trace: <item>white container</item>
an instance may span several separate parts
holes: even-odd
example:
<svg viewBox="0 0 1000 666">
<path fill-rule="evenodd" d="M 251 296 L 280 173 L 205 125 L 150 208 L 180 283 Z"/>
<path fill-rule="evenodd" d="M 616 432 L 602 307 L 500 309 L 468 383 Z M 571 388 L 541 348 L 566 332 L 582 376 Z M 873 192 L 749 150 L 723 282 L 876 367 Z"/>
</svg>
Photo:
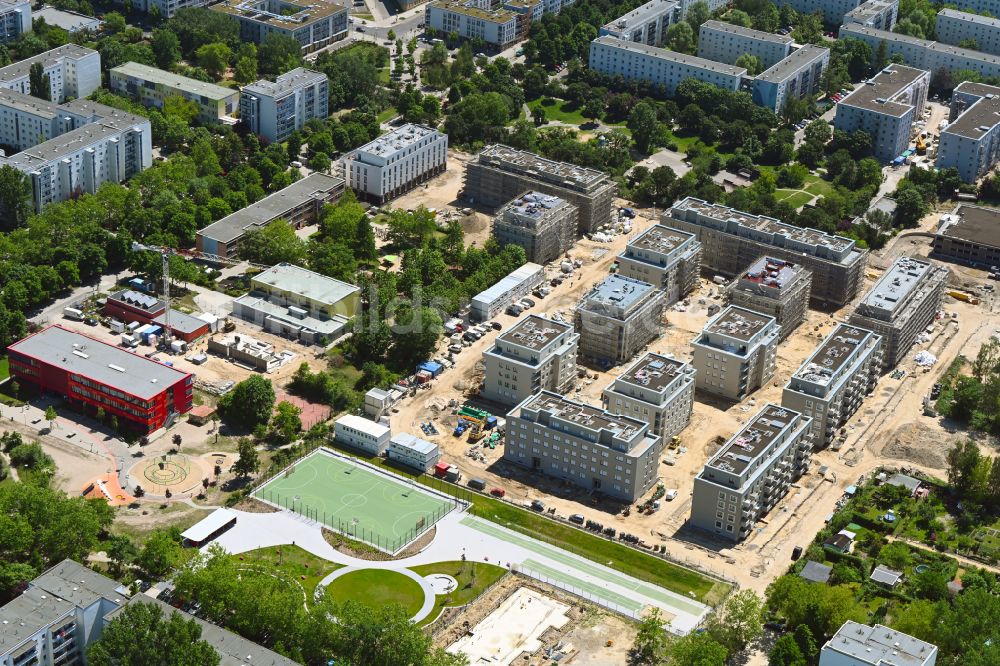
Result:
<svg viewBox="0 0 1000 666">
<path fill-rule="evenodd" d="M 121 345 L 128 347 L 134 347 L 138 345 L 138 341 L 132 336 L 128 334 L 123 334 L 121 337 Z"/>
<path fill-rule="evenodd" d="M 84 315 L 82 311 L 76 308 L 68 307 L 63 309 L 63 314 L 66 318 L 78 321 L 82 320 Z"/>
<path fill-rule="evenodd" d="M 186 349 L 186 342 L 179 340 L 173 340 L 170 345 L 171 351 L 175 353 L 183 353 Z"/>
<path fill-rule="evenodd" d="M 125 326 L 124 322 L 119 321 L 115 320 L 110 320 L 110 327 L 112 332 L 119 333 L 123 333 L 125 330 Z"/>
</svg>

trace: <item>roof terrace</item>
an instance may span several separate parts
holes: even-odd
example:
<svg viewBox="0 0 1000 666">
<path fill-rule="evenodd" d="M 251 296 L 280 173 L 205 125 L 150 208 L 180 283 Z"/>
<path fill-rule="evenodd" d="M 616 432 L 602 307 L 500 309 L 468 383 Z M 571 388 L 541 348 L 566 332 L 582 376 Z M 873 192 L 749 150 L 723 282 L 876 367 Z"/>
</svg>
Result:
<svg viewBox="0 0 1000 666">
<path fill-rule="evenodd" d="M 494 144 L 483 149 L 478 156 L 478 160 L 482 163 L 495 165 L 502 170 L 531 176 L 540 181 L 581 190 L 588 191 L 609 181 L 608 175 L 604 172 L 563 162 L 557 162 L 527 151 L 518 150 L 501 144 Z"/>
<path fill-rule="evenodd" d="M 705 467 L 732 474 L 740 475 L 745 471 L 770 448 L 771 444 L 780 438 L 782 434 L 789 430 L 791 425 L 800 414 L 793 410 L 769 403 L 763 408 L 709 460 Z"/>
<path fill-rule="evenodd" d="M 545 348 L 564 333 L 572 328 L 570 325 L 552 320 L 536 315 L 532 315 L 521 321 L 498 337 L 498 341 L 508 344 L 521 346 L 536 351 Z"/>
<path fill-rule="evenodd" d="M 823 341 L 813 353 L 793 375 L 792 384 L 797 380 L 820 386 L 827 386 L 837 377 L 841 369 L 854 358 L 856 351 L 867 343 L 874 334 L 870 331 L 841 322 Z"/>
<path fill-rule="evenodd" d="M 775 322 L 775 318 L 735 306 L 729 306 L 704 327 L 703 332 L 732 338 L 745 342 L 748 342 L 767 326 Z"/>
<path fill-rule="evenodd" d="M 682 370 L 687 364 L 674 358 L 654 353 L 647 353 L 629 367 L 619 376 L 617 380 L 640 388 L 652 390 L 659 393 L 667 387 L 680 375 Z"/>
</svg>

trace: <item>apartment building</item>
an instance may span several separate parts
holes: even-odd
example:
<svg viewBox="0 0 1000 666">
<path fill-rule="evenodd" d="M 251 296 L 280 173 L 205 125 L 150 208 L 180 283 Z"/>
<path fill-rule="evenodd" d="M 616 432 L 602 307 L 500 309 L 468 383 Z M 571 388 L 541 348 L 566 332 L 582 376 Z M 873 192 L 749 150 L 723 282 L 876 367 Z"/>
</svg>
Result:
<svg viewBox="0 0 1000 666">
<path fill-rule="evenodd" d="M 519 32 L 518 28 L 519 16 L 516 12 L 503 8 L 491 9 L 480 0 L 438 0 L 427 5 L 425 9 L 425 25 L 443 34 L 457 33 L 461 38 L 471 40 L 480 40 L 499 49 L 506 48 L 518 38 Z"/>
<path fill-rule="evenodd" d="M 233 301 L 233 316 L 255 323 L 267 331 L 309 344 L 324 345 L 345 334 L 348 321 L 359 313 L 360 305 L 360 287 L 290 264 L 280 263 L 252 277 L 250 292 Z"/>
<path fill-rule="evenodd" d="M 976 206 L 962 203 L 958 205 L 950 214 L 943 216 L 933 242 L 933 256 L 939 259 L 984 268 L 1000 265 L 1000 209 L 989 207 Z"/>
<path fill-rule="evenodd" d="M 574 317 L 574 326 L 579 335 L 579 357 L 592 365 L 605 368 L 627 362 L 641 349 L 660 334 L 663 312 L 666 301 L 664 292 L 652 284 L 619 275 L 611 275 L 595 286 L 583 298 L 577 307 Z"/>
<path fill-rule="evenodd" d="M 695 387 L 695 370 L 690 364 L 666 355 L 650 352 L 645 354 L 627 368 L 602 391 L 602 400 L 605 411 L 638 419 L 649 425 L 649 432 L 660 437 L 666 443 L 686 428 L 692 415 Z"/>
<path fill-rule="evenodd" d="M 951 0 L 948 4 L 953 5 L 959 9 L 970 12 L 975 12 L 980 14 L 995 13 L 996 9 L 996 0 Z"/>
<path fill-rule="evenodd" d="M 232 116 L 238 107 L 239 91 L 172 73 L 153 67 L 133 62 L 128 62 L 109 71 L 109 87 L 114 91 L 122 94 L 147 107 L 162 109 L 166 100 L 172 97 L 179 97 L 195 104 L 199 110 L 198 119 L 204 123 L 217 123 L 224 118 Z"/>
<path fill-rule="evenodd" d="M 792 376 L 783 391 L 781 404 L 811 418 L 812 439 L 815 447 L 824 448 L 833 443 L 838 431 L 861 406 L 865 397 L 875 389 L 882 370 L 882 338 L 871 331 L 840 322 Z"/>
<path fill-rule="evenodd" d="M 209 7 L 233 17 L 240 23 L 240 39 L 262 45 L 268 34 L 277 33 L 292 37 L 301 44 L 303 53 L 310 53 L 345 38 L 348 32 L 348 7 L 328 0 L 225 0 Z"/>
<path fill-rule="evenodd" d="M 211 0 L 133 0 L 133 11 L 154 15 L 163 19 L 172 18 L 178 10 L 189 8 L 204 7 L 209 5 Z M 125 5 L 124 0 L 114 0 L 116 4 Z"/>
<path fill-rule="evenodd" d="M 690 521 L 692 525 L 711 533 L 718 538 L 738 542 L 746 538 L 760 519 L 770 511 L 787 492 L 791 484 L 808 469 L 812 446 L 809 417 L 786 407 L 768 403 L 712 456 L 694 481 Z"/>
<path fill-rule="evenodd" d="M 300 67 L 278 76 L 274 82 L 263 79 L 242 88 L 239 95 L 240 120 L 255 134 L 262 136 L 272 143 L 285 141 L 291 133 L 302 128 L 307 121 L 315 118 L 324 119 L 329 116 L 329 81 L 325 74 Z"/>
<path fill-rule="evenodd" d="M 842 625 L 831 639 L 823 645 L 820 653 L 819 666 L 903 666 L 935 666 L 938 653 L 938 647 L 909 635 L 879 624 L 871 626 L 849 620 Z"/>
<path fill-rule="evenodd" d="M 838 25 L 846 14 L 855 9 L 865 1 L 863 0 L 788 0 L 782 4 L 787 4 L 801 14 L 821 13 L 824 24 L 831 25 Z"/>
<path fill-rule="evenodd" d="M 560 197 L 532 191 L 512 200 L 498 212 L 493 221 L 493 235 L 501 246 L 511 244 L 524 248 L 528 261 L 543 264 L 561 257 L 575 241 L 579 212 L 577 207 Z"/>
<path fill-rule="evenodd" d="M 347 185 L 362 198 L 376 202 L 380 205 L 412 189 L 446 170 L 447 162 L 448 136 L 435 129 L 417 124 L 405 124 L 345 155 L 342 159 Z"/>
<path fill-rule="evenodd" d="M 535 263 L 529 262 L 516 269 L 496 283 L 478 294 L 471 299 L 469 312 L 471 320 L 483 322 L 490 319 L 518 300 L 529 295 L 534 288 L 541 284 L 544 278 L 544 270 L 542 266 Z"/>
<path fill-rule="evenodd" d="M 577 374 L 576 358 L 579 335 L 570 324 L 531 314 L 497 337 L 494 345 L 483 353 L 485 373 L 481 397 L 509 407 L 519 404 L 530 396 L 543 390 L 565 395 L 570 391 Z"/>
<path fill-rule="evenodd" d="M 345 183 L 343 179 L 316 172 L 274 193 L 199 230 L 196 235 L 196 247 L 199 252 L 227 259 L 237 257 L 240 242 L 249 230 L 261 228 L 277 220 L 283 220 L 296 229 L 316 222 L 324 204 L 335 203 L 345 191 Z"/>
<path fill-rule="evenodd" d="M 15 40 L 22 35 L 32 30 L 32 20 L 31 3 L 26 0 L 1 0 L 0 5 L 0 43 L 7 43 Z"/>
<path fill-rule="evenodd" d="M 576 486 L 628 503 L 635 502 L 657 482 L 659 468 L 659 457 L 664 445 L 662 438 L 650 433 L 645 422 L 626 416 L 619 416 L 548 391 L 544 391 L 528 398 L 508 413 L 503 460 L 552 477 L 562 479 Z"/>
<path fill-rule="evenodd" d="M 886 43 L 886 54 L 888 58 L 898 54 L 907 65 L 935 73 L 939 71 L 951 73 L 967 70 L 974 71 L 984 77 L 1000 77 L 1000 55 L 960 47 L 940 42 L 927 40 L 869 27 L 856 23 L 848 23 L 840 28 L 839 36 L 858 39 L 866 43 L 877 53 L 882 43 Z"/>
<path fill-rule="evenodd" d="M 14 91 L 0 89 L 0 136 L 5 144 L 21 151 L 11 156 L 0 156 L 0 165 L 9 165 L 27 174 L 31 183 L 35 211 L 40 211 L 45 205 L 85 193 L 93 193 L 105 182 L 123 182 L 152 164 L 151 126 L 148 119 L 85 100 L 76 100 L 58 105 Z"/>
<path fill-rule="evenodd" d="M 0 68 L 0 89 L 12 90 L 26 95 L 31 93 L 29 77 L 31 66 L 39 62 L 43 68 L 43 74 L 49 76 L 50 88 L 50 100 L 57 103 L 64 102 L 67 98 L 82 99 L 101 87 L 101 64 L 99 52 L 74 44 L 67 44 Z"/>
<path fill-rule="evenodd" d="M 871 28 L 890 31 L 898 18 L 899 0 L 867 0 L 851 11 L 844 14 L 843 24 L 854 23 Z"/>
<path fill-rule="evenodd" d="M 789 100 L 806 98 L 819 92 L 822 74 L 830 62 L 830 53 L 829 49 L 807 44 L 797 49 L 790 55 L 754 78 L 752 84 L 752 95 L 755 103 L 768 108 L 779 114 Z"/>
<path fill-rule="evenodd" d="M 698 286 L 701 258 L 701 244 L 693 234 L 658 224 L 650 227 L 628 243 L 624 251 L 616 259 L 619 275 L 653 284 L 662 290 L 666 296 L 665 307 L 669 307 L 689 294 Z"/>
<path fill-rule="evenodd" d="M 692 340 L 692 365 L 697 372 L 697 389 L 706 393 L 717 395 L 730 400 L 740 400 L 764 385 L 774 374 L 779 333 L 780 329 L 775 318 L 734 306 L 728 306 L 708 322 L 697 337 Z"/>
<path fill-rule="evenodd" d="M 72 35 L 83 32 L 96 33 L 103 29 L 104 23 L 101 19 L 81 13 L 59 9 L 45 4 L 41 9 L 33 13 L 33 19 L 43 19 L 47 25 L 62 28 Z"/>
<path fill-rule="evenodd" d="M 767 256 L 760 256 L 734 281 L 728 286 L 728 303 L 764 315 L 774 317 L 779 327 L 778 342 L 785 340 L 805 319 L 812 283 L 812 273 L 802 265 Z"/>
<path fill-rule="evenodd" d="M 68 402 L 90 411 L 100 409 L 144 433 L 171 425 L 178 416 L 192 408 L 193 376 L 115 346 L 56 325 L 52 325 L 8 347 L 11 374 L 23 384 L 60 395 Z"/>
<path fill-rule="evenodd" d="M 662 87 L 666 95 L 673 95 L 678 85 L 685 79 L 692 78 L 732 91 L 740 90 L 743 78 L 747 76 L 747 69 L 653 46 L 626 41 L 610 36 L 599 36 L 590 43 L 589 68 L 608 76 L 621 76 L 627 81 L 641 81 Z"/>
<path fill-rule="evenodd" d="M 760 59 L 765 70 L 788 57 L 793 51 L 793 41 L 791 37 L 752 29 L 733 24 L 715 20 L 709 20 L 702 24 L 699 30 L 697 55 L 701 58 L 733 65 L 740 56 L 747 54 L 755 56 Z"/>
<path fill-rule="evenodd" d="M 500 207 L 527 191 L 533 191 L 560 197 L 578 208 L 579 233 L 590 233 L 610 223 L 617 187 L 613 179 L 605 172 L 541 157 L 536 154 L 495 143 L 483 149 L 466 167 L 463 196 L 477 204 L 488 207 Z"/>
<path fill-rule="evenodd" d="M 926 102 L 931 76 L 931 72 L 892 63 L 876 75 L 859 86 L 838 104 L 834 122 L 834 129 L 848 133 L 858 130 L 868 133 L 872 138 L 874 157 L 884 163 L 889 163 L 908 148 L 913 124 L 922 112 Z"/>
<path fill-rule="evenodd" d="M 702 245 L 702 272 L 708 276 L 719 275 L 731 277 L 740 273 L 762 254 L 802 265 L 813 274 L 811 301 L 814 307 L 842 306 L 854 299 L 863 283 L 864 269 L 867 262 L 867 251 L 859 248 L 852 239 L 832 235 L 813 229 L 795 227 L 766 216 L 759 216 L 689 197 L 666 210 L 661 218 L 662 224 L 695 234 Z"/>
<path fill-rule="evenodd" d="M 940 169 L 952 167 L 957 168 L 963 181 L 973 183 L 990 172 L 1000 159 L 1000 87 L 965 81 L 954 88 L 951 105 L 951 123 L 941 131 L 936 162 L 936 166 Z"/>
<path fill-rule="evenodd" d="M 849 323 L 872 331 L 882 336 L 884 345 L 883 370 L 890 370 L 902 361 L 922 331 L 934 321 L 949 273 L 949 269 L 924 260 L 900 256 L 863 298 L 849 318 Z"/>
<path fill-rule="evenodd" d="M 1000 54 L 1000 19 L 948 8 L 939 11 L 936 18 L 935 35 L 940 42 L 957 45 L 961 42 L 970 40 L 975 42 L 976 46 L 974 50 L 996 55 Z M 994 13 L 1000 11 L 1000 7 L 994 7 Z"/>
<path fill-rule="evenodd" d="M 652 0 L 613 20 L 599 29 L 599 36 L 609 36 L 622 40 L 654 46 L 661 46 L 665 43 L 667 29 L 680 19 L 681 4 L 680 0 Z"/>
</svg>

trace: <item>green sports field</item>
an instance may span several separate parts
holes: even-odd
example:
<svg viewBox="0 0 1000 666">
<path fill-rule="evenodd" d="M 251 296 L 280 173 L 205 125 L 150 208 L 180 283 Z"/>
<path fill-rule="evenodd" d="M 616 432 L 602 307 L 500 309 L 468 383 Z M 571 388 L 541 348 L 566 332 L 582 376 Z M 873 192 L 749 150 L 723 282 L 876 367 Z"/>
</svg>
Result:
<svg viewBox="0 0 1000 666">
<path fill-rule="evenodd" d="M 253 497 L 273 505 L 289 509 L 324 524 L 334 530 L 389 552 L 396 552 L 444 517 L 456 505 L 450 498 L 433 494 L 404 478 L 366 467 L 321 448 L 294 465 L 289 472 L 282 472 L 253 492 Z"/>
</svg>

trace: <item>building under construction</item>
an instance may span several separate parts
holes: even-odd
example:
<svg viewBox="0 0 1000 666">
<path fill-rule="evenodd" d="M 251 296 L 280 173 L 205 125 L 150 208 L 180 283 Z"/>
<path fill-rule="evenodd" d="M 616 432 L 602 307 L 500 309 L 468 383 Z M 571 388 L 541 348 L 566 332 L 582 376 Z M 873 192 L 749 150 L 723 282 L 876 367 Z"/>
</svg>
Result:
<svg viewBox="0 0 1000 666">
<path fill-rule="evenodd" d="M 464 196 L 475 204 L 491 208 L 499 208 L 525 192 L 534 191 L 559 197 L 578 208 L 578 232 L 591 233 L 611 223 L 617 186 L 608 174 L 597 170 L 547 159 L 530 152 L 518 150 L 504 145 L 496 144 L 485 148 L 467 166 L 464 184 Z"/>
<path fill-rule="evenodd" d="M 731 304 L 762 314 L 775 317 L 780 328 L 778 342 L 785 340 L 805 319 L 813 275 L 801 265 L 768 256 L 761 256 L 729 286 L 728 297 Z"/>
<path fill-rule="evenodd" d="M 511 201 L 500 210 L 494 219 L 494 236 L 501 245 L 514 244 L 524 248 L 528 261 L 541 264 L 557 259 L 572 246 L 578 224 L 578 211 L 576 207 L 560 197 L 531 190 Z"/>
<path fill-rule="evenodd" d="M 698 286 L 701 257 L 701 244 L 693 234 L 657 224 L 652 226 L 628 243 L 624 252 L 617 256 L 618 274 L 654 284 L 665 292 L 667 299 L 665 305 L 669 306 L 684 298 Z"/>
<path fill-rule="evenodd" d="M 666 300 L 664 292 L 652 284 L 618 275 L 611 275 L 593 288 L 582 300 L 575 313 L 575 327 L 579 335 L 579 358 L 597 367 L 611 367 L 628 361 L 646 345 L 660 334 L 663 312 Z"/>
</svg>

